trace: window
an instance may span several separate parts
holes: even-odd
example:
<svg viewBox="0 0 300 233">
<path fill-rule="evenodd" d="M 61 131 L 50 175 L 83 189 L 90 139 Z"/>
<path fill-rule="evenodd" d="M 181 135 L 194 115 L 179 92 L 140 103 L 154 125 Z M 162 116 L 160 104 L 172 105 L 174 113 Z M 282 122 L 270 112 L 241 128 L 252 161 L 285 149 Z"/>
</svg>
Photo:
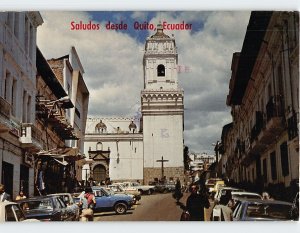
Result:
<svg viewBox="0 0 300 233">
<path fill-rule="evenodd" d="M 103 144 L 100 142 L 99 141 L 96 145 L 96 150 L 98 151 L 99 150 L 103 150 Z"/>
<path fill-rule="evenodd" d="M 267 177 L 268 179 L 267 174 L 267 160 L 265 159 L 263 159 L 263 177 L 265 184 L 267 181 Z"/>
<path fill-rule="evenodd" d="M 31 108 L 31 96 L 28 96 L 27 107 L 27 122 L 30 123 L 31 121 L 31 111 L 32 113 Z"/>
<path fill-rule="evenodd" d="M 24 41 L 25 53 L 28 54 L 29 46 L 29 21 L 27 16 L 25 16 L 25 36 L 24 40 L 25 39 Z"/>
<path fill-rule="evenodd" d="M 8 100 L 8 93 L 9 87 L 10 73 L 9 71 L 6 71 L 6 76 L 4 80 L 4 94 L 3 96 L 5 100 Z"/>
<path fill-rule="evenodd" d="M 158 64 L 157 71 L 157 75 L 158 77 L 165 76 L 165 66 L 161 64 L 159 66 Z"/>
<path fill-rule="evenodd" d="M 14 23 L 14 33 L 17 38 L 19 38 L 19 15 L 20 17 L 19 13 L 15 13 L 14 16 L 15 16 Z"/>
<path fill-rule="evenodd" d="M 276 180 L 277 178 L 277 174 L 276 172 L 277 170 L 276 165 L 277 167 L 276 162 L 276 155 L 275 151 L 270 154 L 271 172 L 272 180 Z"/>
<path fill-rule="evenodd" d="M 289 173 L 289 169 L 288 152 L 287 143 L 285 142 L 280 145 L 281 158 L 281 162 L 282 174 L 283 176 L 287 176 Z"/>
<path fill-rule="evenodd" d="M 23 106 L 22 121 L 23 123 L 27 122 L 27 117 L 26 119 L 27 115 L 27 93 L 24 89 L 23 94 Z"/>
<path fill-rule="evenodd" d="M 17 80 L 14 79 L 13 82 L 11 92 L 11 101 L 12 109 L 11 107 L 12 111 L 12 115 L 16 116 L 16 103 L 17 87 Z"/>
<path fill-rule="evenodd" d="M 8 205 L 5 207 L 6 217 L 5 215 L 6 221 L 16 221 L 16 220 L 12 207 L 12 205 Z"/>
</svg>

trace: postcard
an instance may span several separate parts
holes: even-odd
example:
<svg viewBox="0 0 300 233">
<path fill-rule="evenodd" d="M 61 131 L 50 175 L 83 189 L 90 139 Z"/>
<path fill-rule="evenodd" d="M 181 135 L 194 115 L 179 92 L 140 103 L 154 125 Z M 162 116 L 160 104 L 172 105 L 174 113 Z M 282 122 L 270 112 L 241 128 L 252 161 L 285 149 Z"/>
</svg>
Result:
<svg viewBox="0 0 300 233">
<path fill-rule="evenodd" d="M 0 11 L 0 71 L 0 222 L 15 221 L 37 222 L 52 221 L 89 221 L 93 222 L 124 221 L 153 221 L 158 222 L 173 221 L 299 221 L 299 11 L 253 10 L 243 11 L 56 11 L 43 10 L 39 11 Z"/>
</svg>

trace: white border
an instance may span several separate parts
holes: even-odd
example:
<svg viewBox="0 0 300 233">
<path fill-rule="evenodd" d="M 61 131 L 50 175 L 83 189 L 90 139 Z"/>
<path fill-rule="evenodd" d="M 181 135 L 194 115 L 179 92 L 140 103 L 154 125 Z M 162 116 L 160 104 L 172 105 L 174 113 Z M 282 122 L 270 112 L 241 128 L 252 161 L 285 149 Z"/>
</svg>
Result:
<svg viewBox="0 0 300 233">
<path fill-rule="evenodd" d="M 171 11 L 174 10 L 286 10 L 300 10 L 300 0 L 185 0 L 181 1 L 163 0 L 144 0 L 140 1 L 136 0 L 110 0 L 106 1 L 102 0 L 53 0 L 52 1 L 34 0 L 19 1 L 15 0 L 1 0 L 0 10 L 5 10 L 70 10 L 82 11 L 91 10 L 119 11 L 136 10 L 154 10 L 152 11 L 167 10 Z"/>
</svg>

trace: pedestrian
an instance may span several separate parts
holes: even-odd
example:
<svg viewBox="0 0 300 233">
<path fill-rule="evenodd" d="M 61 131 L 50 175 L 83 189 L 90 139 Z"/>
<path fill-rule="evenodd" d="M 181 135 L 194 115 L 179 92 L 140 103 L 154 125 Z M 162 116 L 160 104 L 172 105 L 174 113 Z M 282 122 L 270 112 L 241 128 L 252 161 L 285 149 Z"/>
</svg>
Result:
<svg viewBox="0 0 300 233">
<path fill-rule="evenodd" d="M 228 204 L 230 200 L 230 196 L 226 194 L 224 196 L 223 194 L 220 198 L 219 204 L 218 204 L 213 208 L 211 216 L 211 221 L 233 221 L 232 210 L 228 205 Z"/>
<path fill-rule="evenodd" d="M 173 196 L 173 198 L 175 198 L 178 203 L 180 199 L 183 195 L 181 191 L 181 184 L 179 179 L 178 177 L 176 182 L 175 189 Z"/>
<path fill-rule="evenodd" d="M 96 204 L 96 202 L 95 197 L 93 193 L 92 188 L 88 187 L 85 189 L 85 193 L 84 196 L 80 198 L 80 205 L 82 206 L 81 221 L 93 221 L 93 209 Z"/>
<path fill-rule="evenodd" d="M 189 197 L 187 198 L 186 207 L 187 210 L 190 215 L 190 221 L 204 221 L 204 208 L 206 208 L 206 209 L 210 207 L 210 204 L 207 196 L 204 189 L 202 188 L 198 193 L 198 188 L 196 185 L 192 185 L 191 188 L 191 193 Z"/>
<path fill-rule="evenodd" d="M 275 199 L 271 198 L 270 194 L 267 192 L 263 192 L 262 195 L 262 199 L 265 200 L 273 200 Z"/>
<path fill-rule="evenodd" d="M 5 192 L 5 186 L 2 184 L 0 184 L 0 202 L 9 201 L 11 201 L 11 198 L 9 194 Z"/>
<path fill-rule="evenodd" d="M 20 200 L 28 198 L 23 194 L 25 193 L 21 190 L 19 193 L 19 194 L 16 198 L 16 200 Z"/>
</svg>

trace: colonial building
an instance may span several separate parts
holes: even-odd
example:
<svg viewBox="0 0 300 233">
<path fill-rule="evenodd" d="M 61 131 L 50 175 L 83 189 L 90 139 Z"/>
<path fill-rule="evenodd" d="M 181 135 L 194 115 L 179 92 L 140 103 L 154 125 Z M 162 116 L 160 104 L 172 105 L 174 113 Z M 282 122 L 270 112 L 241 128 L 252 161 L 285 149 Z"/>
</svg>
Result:
<svg viewBox="0 0 300 233">
<path fill-rule="evenodd" d="M 161 162 L 158 160 L 169 160 L 164 163 L 164 175 L 168 179 L 178 177 L 183 181 L 184 172 L 183 157 L 183 115 L 184 111 L 183 104 L 183 91 L 178 85 L 177 68 L 178 60 L 178 56 L 175 39 L 170 37 L 163 32 L 162 25 L 158 24 L 156 33 L 147 39 L 145 46 L 145 51 L 143 60 L 144 76 L 144 89 L 141 93 L 141 104 L 143 128 L 144 154 L 144 177 L 145 183 L 157 177 L 164 179 L 161 174 Z"/>
<path fill-rule="evenodd" d="M 267 188 L 274 195 L 283 194 L 282 190 L 291 186 L 294 181 L 299 179 L 299 136 L 298 132 L 299 112 L 299 12 L 252 12 L 241 52 L 233 54 L 232 75 L 229 86 L 229 94 L 227 98 L 227 103 L 231 108 L 233 122 L 224 140 L 224 153 L 227 157 L 227 170 L 231 178 L 236 182 L 244 182 L 260 191 Z"/>
<path fill-rule="evenodd" d="M 90 167 L 86 167 L 87 173 L 83 172 L 84 177 L 87 175 L 93 178 L 97 183 L 110 179 L 114 181 L 138 180 L 143 181 L 143 134 L 140 132 L 139 125 L 134 119 L 128 118 L 118 118 L 88 118 L 85 139 L 85 155 L 89 155 L 89 158 L 94 160 Z"/>
<path fill-rule="evenodd" d="M 41 15 L 37 12 L 2 12 L 0 15 L 0 72 L 1 76 L 0 81 L 0 181 L 6 186 L 6 190 L 14 198 L 22 188 L 27 195 L 33 195 L 34 189 L 34 170 L 31 162 L 27 160 L 25 154 L 40 150 L 42 146 L 40 142 L 38 132 L 33 126 L 35 122 L 35 107 L 36 85 L 36 35 L 37 27 L 43 23 Z M 29 148 L 26 136 L 29 129 L 32 133 L 32 140 Z"/>
<path fill-rule="evenodd" d="M 35 127 L 38 131 L 39 138 L 42 144 L 42 149 L 34 154 L 35 160 L 35 187 L 37 187 L 34 194 L 38 195 L 44 192 L 48 193 L 65 192 L 72 192 L 76 184 L 76 161 L 81 159 L 78 147 L 68 147 L 65 142 L 67 140 L 78 140 L 78 136 L 75 131 L 74 127 L 70 123 L 66 114 L 68 110 L 74 108 L 74 105 L 48 63 L 39 49 L 37 48 L 37 79 L 36 112 L 36 118 Z"/>
<path fill-rule="evenodd" d="M 102 171 L 101 179 L 109 177 L 112 180 L 140 180 L 145 183 L 156 180 L 175 180 L 178 176 L 183 182 L 184 178 L 183 149 L 183 90 L 179 88 L 178 84 L 177 69 L 178 57 L 175 39 L 170 37 L 164 33 L 161 25 L 158 25 L 157 32 L 146 40 L 144 58 L 143 56 L 144 84 L 144 88 L 141 92 L 141 112 L 142 116 L 138 120 L 123 118 L 115 119 L 95 118 L 88 120 L 87 127 L 87 134 L 85 138 L 85 148 L 91 148 L 85 153 L 91 155 L 95 155 L 96 151 L 100 152 L 96 148 L 100 146 L 105 151 L 110 153 L 109 159 L 100 161 L 92 165 L 92 171 L 95 178 L 95 168 Z"/>
<path fill-rule="evenodd" d="M 71 46 L 69 54 L 65 55 L 61 57 L 48 60 L 50 66 L 57 78 L 59 82 L 67 94 L 70 100 L 74 107 L 66 109 L 65 116 L 65 122 L 69 124 L 69 128 L 74 128 L 74 133 L 73 137 L 65 138 L 65 142 L 66 146 L 77 149 L 77 154 L 83 155 L 84 151 L 84 138 L 86 126 L 88 108 L 89 96 L 89 92 L 83 78 L 84 70 L 78 55 L 76 51 L 75 47 Z M 85 163 L 85 160 L 79 160 L 76 164 L 76 176 L 77 180 L 82 180 L 82 167 Z"/>
</svg>

